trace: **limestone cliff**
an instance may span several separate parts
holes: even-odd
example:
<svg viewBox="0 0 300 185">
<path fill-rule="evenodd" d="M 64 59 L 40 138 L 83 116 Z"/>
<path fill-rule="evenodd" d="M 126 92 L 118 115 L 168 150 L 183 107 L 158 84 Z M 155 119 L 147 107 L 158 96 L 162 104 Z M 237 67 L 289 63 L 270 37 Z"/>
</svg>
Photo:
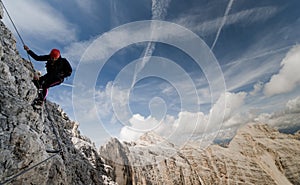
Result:
<svg viewBox="0 0 300 185">
<path fill-rule="evenodd" d="M 21 58 L 16 49 L 16 42 L 10 30 L 0 21 L 0 107 L 0 183 L 15 184 L 52 185 L 59 184 L 116 184 L 110 178 L 107 172 L 108 166 L 105 165 L 97 153 L 95 146 L 85 137 L 81 135 L 77 129 L 77 123 L 71 121 L 58 105 L 47 101 L 44 109 L 36 110 L 30 105 L 37 95 L 36 89 L 31 81 L 32 77 L 33 67 L 31 63 Z M 46 152 L 46 149 L 58 149 L 61 143 L 62 152 L 56 155 Z M 7 180 L 24 171 L 24 173 L 8 182 Z M 30 168 L 47 159 L 50 159 L 31 169 Z M 53 125 L 58 136 L 57 140 L 53 129 Z M 3 15 L 0 7 L 0 18 Z"/>
<path fill-rule="evenodd" d="M 132 143 L 121 143 L 114 140 L 108 143 L 100 149 L 100 153 L 113 168 L 113 174 L 118 177 L 115 180 L 121 184 L 263 184 L 267 185 L 276 184 L 284 185 L 293 184 L 300 184 L 300 147 L 299 134 L 291 135 L 280 133 L 266 125 L 253 125 L 249 124 L 239 130 L 237 134 L 226 148 L 216 145 L 200 150 L 196 142 L 191 142 L 179 149 L 178 148 L 152 133 L 145 135 L 136 142 Z M 106 155 L 113 152 L 114 156 Z"/>
</svg>

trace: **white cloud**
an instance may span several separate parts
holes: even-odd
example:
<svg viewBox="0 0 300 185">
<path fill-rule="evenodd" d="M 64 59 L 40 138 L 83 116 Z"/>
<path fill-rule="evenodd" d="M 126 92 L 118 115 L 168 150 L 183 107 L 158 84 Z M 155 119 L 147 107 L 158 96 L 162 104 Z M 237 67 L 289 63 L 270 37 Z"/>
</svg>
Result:
<svg viewBox="0 0 300 185">
<path fill-rule="evenodd" d="M 285 109 L 277 112 L 271 113 L 263 113 L 258 116 L 254 120 L 257 122 L 262 123 L 266 123 L 271 125 L 275 127 L 282 128 L 290 128 L 294 126 L 300 126 L 300 96 L 290 100 L 286 103 L 286 105 Z"/>
<path fill-rule="evenodd" d="M 242 106 L 244 105 L 244 101 L 247 94 L 245 92 L 233 93 L 226 92 L 225 94 L 222 94 L 218 101 L 215 104 L 210 111 L 209 124 L 208 130 L 221 129 L 219 128 L 224 127 L 231 126 L 241 124 L 244 122 L 238 122 L 240 121 L 236 119 L 239 117 L 235 117 L 234 120 L 232 118 L 241 112 L 242 112 Z"/>
<path fill-rule="evenodd" d="M 178 136 L 183 135 L 191 135 L 195 132 L 197 133 L 201 133 L 205 132 L 208 122 L 208 116 L 201 112 L 191 113 L 192 112 L 188 112 L 184 111 L 186 112 L 181 112 L 178 114 L 178 118 L 174 123 L 174 134 L 173 138 L 177 138 L 178 140 Z"/>
<path fill-rule="evenodd" d="M 126 126 L 122 128 L 119 135 L 119 139 L 123 141 L 134 141 L 138 139 L 143 133 L 139 132 L 136 131 L 127 126 Z"/>
<path fill-rule="evenodd" d="M 8 10 L 18 29 L 25 35 L 35 35 L 36 39 L 47 40 L 51 40 L 56 41 L 61 43 L 70 42 L 76 40 L 76 34 L 75 30 L 72 26 L 72 24 L 68 22 L 64 16 L 53 7 L 50 6 L 47 2 L 41 1 L 29 0 L 25 1 L 19 0 L 14 1 L 5 1 L 4 3 Z M 7 25 L 11 26 L 6 15 L 4 20 Z"/>
<path fill-rule="evenodd" d="M 92 42 L 93 41 L 91 38 L 91 40 L 75 42 L 72 43 L 65 48 L 64 49 L 64 55 L 69 61 L 73 63 L 73 66 L 76 66 L 80 60 L 83 55 L 85 51 Z"/>
<path fill-rule="evenodd" d="M 150 130 L 156 127 L 159 123 L 159 121 L 152 117 L 149 117 L 145 118 L 139 114 L 134 114 L 130 119 L 129 121 L 133 127 L 133 128 L 138 130 L 145 131 Z"/>
<path fill-rule="evenodd" d="M 120 139 L 128 141 L 135 141 L 145 132 L 152 128 L 152 131 L 171 142 L 179 146 L 183 144 L 187 141 L 194 138 L 197 139 L 202 138 L 204 147 L 207 143 L 205 142 L 212 142 L 217 135 L 219 131 L 230 129 L 232 130 L 231 137 L 235 129 L 242 125 L 254 120 L 255 122 L 266 123 L 279 128 L 287 128 L 300 125 L 300 96 L 297 97 L 287 102 L 285 110 L 269 114 L 270 113 L 263 113 L 258 116 L 248 111 L 246 106 L 244 110 L 245 103 L 245 99 L 247 95 L 244 91 L 239 93 L 227 93 L 219 98 L 219 99 L 214 105 L 209 114 L 205 114 L 201 112 L 180 112 L 175 119 L 173 116 L 167 115 L 164 120 L 160 121 L 156 120 L 150 116 L 146 118 L 140 115 L 134 115 L 131 119 L 131 127 L 127 126 L 123 127 L 120 133 Z M 225 104 L 224 117 L 222 112 L 224 108 Z M 139 128 L 139 131 L 133 128 Z M 213 119 L 209 117 L 213 115 Z M 225 137 L 229 137 L 225 133 Z M 221 138 L 224 136 L 217 136 Z M 211 114 L 215 113 L 215 115 Z"/>
<path fill-rule="evenodd" d="M 300 46 L 298 45 L 297 45 L 290 50 L 282 61 L 281 64 L 281 68 L 278 74 L 273 75 L 268 83 L 266 83 L 264 87 L 264 91 L 265 95 L 270 96 L 278 94 L 286 93 L 291 91 L 295 88 L 300 84 L 300 75 L 298 75 L 300 67 Z"/>
<path fill-rule="evenodd" d="M 236 13 L 230 14 L 228 13 L 230 9 L 232 1 L 230 1 L 227 7 L 227 16 L 220 17 L 213 20 L 203 22 L 202 24 L 198 21 L 202 19 L 202 14 L 199 15 L 194 13 L 192 14 L 182 16 L 178 19 L 173 21 L 188 28 L 202 36 L 211 34 L 221 29 L 219 25 L 226 26 L 239 23 L 240 24 L 252 24 L 265 21 L 274 16 L 280 9 L 272 6 L 262 7 L 251 9 L 241 11 Z M 251 62 L 247 62 L 244 58 L 240 59 L 237 63 L 227 68 L 226 67 L 222 68 L 223 70 L 227 88 L 228 91 L 233 91 L 237 89 L 256 82 L 267 75 L 269 75 L 278 69 L 278 58 L 285 47 L 279 50 L 273 51 L 264 52 L 263 55 L 268 54 L 273 54 L 273 56 L 269 57 L 267 61 L 260 61 L 253 57 L 251 58 L 248 57 L 247 60 L 253 59 Z M 255 45 L 255 50 L 263 51 L 265 49 L 265 45 L 262 50 L 262 46 Z M 276 56 L 277 60 L 273 60 Z M 221 23 L 225 21 L 224 25 Z M 256 89 L 257 91 L 260 89 Z"/>
<path fill-rule="evenodd" d="M 165 116 L 164 110 L 166 110 L 166 105 L 163 100 L 159 97 L 152 98 L 148 105 L 145 109 L 149 108 L 152 115 L 148 117 L 144 117 L 138 114 L 132 114 L 130 107 L 133 102 L 129 102 L 129 91 L 120 87 L 116 81 L 114 82 L 109 82 L 103 90 L 94 90 L 88 91 L 85 85 L 80 86 L 79 84 L 75 84 L 79 92 L 79 93 L 72 95 L 80 97 L 73 97 L 73 104 L 76 109 L 75 111 L 77 119 L 81 124 L 81 128 L 87 133 L 92 133 L 93 128 L 89 127 L 90 123 L 99 123 L 99 118 L 103 124 L 104 122 L 104 127 L 109 130 L 112 125 L 116 123 L 124 125 L 120 133 L 120 139 L 127 140 L 135 139 L 145 132 L 153 129 L 159 133 L 163 133 L 166 137 L 176 130 L 176 124 L 179 124 L 179 121 L 183 119 L 188 119 L 189 115 L 193 117 L 192 113 L 185 112 L 181 114 L 175 125 L 174 126 L 175 120 L 173 116 L 168 115 L 167 114 L 163 120 L 157 120 Z M 188 94 L 180 98 L 185 98 L 185 102 L 187 103 L 196 104 L 194 93 L 192 97 Z M 134 101 L 143 102 L 148 99 L 149 96 L 153 97 L 153 94 L 148 95 L 147 91 L 143 93 L 147 97 L 135 97 Z M 179 87 L 175 83 L 177 90 L 184 89 L 187 93 L 190 88 L 186 83 L 184 84 L 178 83 Z M 156 86 L 164 93 L 165 86 Z M 96 138 L 100 136 L 93 136 L 91 138 Z M 191 125 L 188 130 L 192 129 Z M 89 98 L 94 96 L 96 98 Z M 149 86 L 155 85 L 154 83 Z M 172 87 L 174 91 L 176 89 Z M 179 125 L 181 126 L 186 127 L 183 125 Z"/>
<path fill-rule="evenodd" d="M 129 119 L 131 118 L 131 114 L 127 110 L 122 108 L 127 102 L 126 96 L 127 92 L 123 90 L 113 86 L 112 82 L 109 82 L 103 90 L 90 90 L 86 89 L 84 85 L 76 84 L 77 93 L 72 94 L 73 101 L 72 99 L 74 113 L 76 121 L 80 123 L 80 129 L 84 134 L 89 136 L 93 141 L 100 142 L 96 145 L 102 144 L 111 137 L 116 137 L 115 133 L 118 128 L 116 123 L 125 125 L 129 125 Z"/>
<path fill-rule="evenodd" d="M 114 114 L 118 120 L 122 122 L 124 124 L 128 124 L 128 120 L 129 120 L 132 114 L 131 113 L 129 108 L 128 110 L 129 100 L 129 95 L 127 90 L 122 89 L 117 86 L 114 86 L 113 82 L 108 82 L 104 90 L 99 90 L 95 91 L 95 99 L 100 118 L 107 120 L 107 118 L 111 117 Z"/>
<path fill-rule="evenodd" d="M 132 116 L 129 121 L 130 122 L 130 126 L 124 126 L 121 130 L 119 138 L 126 141 L 133 141 L 137 139 L 146 132 L 154 129 L 155 130 L 161 123 L 161 121 L 157 120 L 154 118 L 150 116 L 146 118 L 138 114 L 136 114 Z"/>
<path fill-rule="evenodd" d="M 288 101 L 286 105 L 286 111 L 290 113 L 300 113 L 300 96 L 299 96 L 296 98 Z"/>
<path fill-rule="evenodd" d="M 138 40 L 142 38 L 144 38 L 144 34 L 145 28 L 139 28 L 140 30 L 136 31 L 137 28 L 131 28 L 133 29 L 126 27 L 129 29 L 115 30 L 111 30 L 110 32 L 106 32 L 91 39 L 87 41 L 75 42 L 70 45 L 66 50 L 69 56 L 76 57 L 79 59 L 81 58 L 83 63 L 84 62 L 93 62 L 97 61 L 97 63 L 102 60 L 106 58 L 110 54 L 114 54 L 115 51 L 116 53 L 117 48 L 120 49 L 127 46 L 128 45 L 135 43 L 135 39 Z M 79 50 L 77 54 L 73 53 L 75 48 L 79 48 Z M 138 34 L 137 33 L 133 39 L 132 34 L 137 32 Z"/>
<path fill-rule="evenodd" d="M 126 126 L 122 128 L 120 135 L 122 140 L 135 140 L 144 133 L 150 129 L 175 144 L 180 145 L 187 141 L 191 136 L 205 134 L 217 131 L 222 128 L 222 129 L 240 125 L 248 121 L 248 117 L 242 114 L 241 113 L 241 108 L 244 104 L 244 100 L 247 93 L 241 92 L 239 93 L 227 93 L 221 96 L 210 111 L 210 114 L 205 114 L 202 112 L 190 112 L 184 111 L 179 113 L 176 120 L 173 116 L 167 115 L 165 117 L 162 121 L 158 121 L 150 116 L 145 118 L 140 115 L 135 115 L 130 119 L 131 127 Z M 141 130 L 135 131 L 134 128 L 138 128 Z M 143 131 L 140 129 L 144 129 Z"/>
<path fill-rule="evenodd" d="M 234 90 L 245 86 L 256 82 L 278 70 L 278 63 L 280 62 L 280 58 L 282 57 L 281 49 L 278 53 L 271 53 L 274 54 L 267 57 L 269 58 L 265 59 L 258 59 L 252 58 L 254 59 L 246 58 L 250 60 L 249 61 L 242 59 L 239 60 L 231 63 L 228 67 L 224 67 L 224 77 L 226 81 L 227 90 L 230 91 L 234 91 Z M 260 46 L 256 45 L 257 48 L 261 48 Z"/>
<path fill-rule="evenodd" d="M 253 92 L 252 90 L 249 94 L 253 96 L 260 92 L 262 90 L 263 86 L 263 82 L 257 82 L 253 87 Z"/>
</svg>

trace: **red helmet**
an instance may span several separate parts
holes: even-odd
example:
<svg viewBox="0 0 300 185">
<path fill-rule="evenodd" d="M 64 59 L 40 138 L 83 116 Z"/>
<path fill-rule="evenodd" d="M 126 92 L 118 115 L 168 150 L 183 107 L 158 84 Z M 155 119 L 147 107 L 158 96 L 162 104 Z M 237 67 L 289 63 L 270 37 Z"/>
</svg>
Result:
<svg viewBox="0 0 300 185">
<path fill-rule="evenodd" d="M 56 59 L 58 59 L 60 56 L 60 51 L 57 49 L 52 49 L 50 53 L 50 57 Z"/>
</svg>

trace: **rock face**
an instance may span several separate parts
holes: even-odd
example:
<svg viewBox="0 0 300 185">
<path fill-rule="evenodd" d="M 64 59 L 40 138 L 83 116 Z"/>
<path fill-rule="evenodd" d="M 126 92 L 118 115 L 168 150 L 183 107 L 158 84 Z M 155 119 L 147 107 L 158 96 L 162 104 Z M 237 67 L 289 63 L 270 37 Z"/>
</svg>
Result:
<svg viewBox="0 0 300 185">
<path fill-rule="evenodd" d="M 267 185 L 274 184 L 286 185 L 291 184 L 300 184 L 300 143 L 298 135 L 289 135 L 280 133 L 276 130 L 271 128 L 266 125 L 253 125 L 249 124 L 239 130 L 237 134 L 226 148 L 216 145 L 200 150 L 196 142 L 191 143 L 187 143 L 184 147 L 179 149 L 152 133 L 144 135 L 140 140 L 134 143 L 121 143 L 114 139 L 101 148 L 100 152 L 103 157 L 113 168 L 112 175 L 119 184 L 263 184 Z M 105 155 L 109 153 L 114 153 L 113 156 Z"/>
<path fill-rule="evenodd" d="M 3 11 L 2 7 L 0 9 L 0 19 L 4 18 L 3 17 Z M 2 3 L 1 5 L 0 6 L 2 6 Z"/>
<path fill-rule="evenodd" d="M 9 184 L 25 184 L 44 185 L 49 184 L 53 185 L 58 184 L 115 184 L 110 178 L 107 172 L 108 166 L 104 164 L 102 160 L 97 153 L 95 146 L 77 130 L 78 124 L 70 120 L 64 112 L 56 104 L 49 102 L 45 102 L 45 108 L 40 110 L 36 110 L 30 105 L 37 95 L 36 89 L 31 80 L 33 76 L 33 67 L 31 63 L 21 58 L 18 53 L 15 46 L 16 42 L 11 32 L 5 26 L 0 20 L 0 114 L 0 184 L 5 182 Z M 59 142 L 61 146 L 62 152 L 57 154 L 47 153 L 45 149 L 59 149 Z M 9 179 L 22 172 L 24 173 L 8 182 Z M 54 128 L 59 140 L 56 139 L 53 128 Z M 38 165 L 43 160 L 47 160 Z M 0 14 L 2 16 L 2 8 Z M 37 166 L 31 169 L 35 165 Z"/>
</svg>

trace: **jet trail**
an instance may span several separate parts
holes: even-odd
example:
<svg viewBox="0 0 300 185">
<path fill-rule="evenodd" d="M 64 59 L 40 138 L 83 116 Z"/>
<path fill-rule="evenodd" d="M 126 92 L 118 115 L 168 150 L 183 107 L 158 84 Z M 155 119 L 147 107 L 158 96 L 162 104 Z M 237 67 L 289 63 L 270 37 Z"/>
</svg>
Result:
<svg viewBox="0 0 300 185">
<path fill-rule="evenodd" d="M 224 15 L 222 21 L 221 26 L 219 28 L 214 41 L 212 46 L 211 49 L 212 50 L 214 49 L 215 45 L 216 44 L 222 29 L 226 22 L 228 14 L 229 14 L 229 10 L 230 11 L 234 0 L 230 0 L 228 4 Z"/>
<path fill-rule="evenodd" d="M 76 87 L 74 85 L 65 83 L 62 83 L 61 85 L 69 87 Z"/>
<path fill-rule="evenodd" d="M 152 20 L 163 20 L 167 14 L 167 9 L 171 0 L 152 0 Z M 153 53 L 155 49 L 156 44 L 152 42 L 149 42 L 141 57 L 142 57 L 142 62 L 136 64 L 135 69 L 133 76 L 133 82 L 132 80 L 131 88 L 133 87 L 136 82 L 136 79 L 138 74 L 144 67 L 149 61 L 149 57 L 152 56 Z M 151 33 L 151 38 L 153 34 L 154 33 Z"/>
</svg>

